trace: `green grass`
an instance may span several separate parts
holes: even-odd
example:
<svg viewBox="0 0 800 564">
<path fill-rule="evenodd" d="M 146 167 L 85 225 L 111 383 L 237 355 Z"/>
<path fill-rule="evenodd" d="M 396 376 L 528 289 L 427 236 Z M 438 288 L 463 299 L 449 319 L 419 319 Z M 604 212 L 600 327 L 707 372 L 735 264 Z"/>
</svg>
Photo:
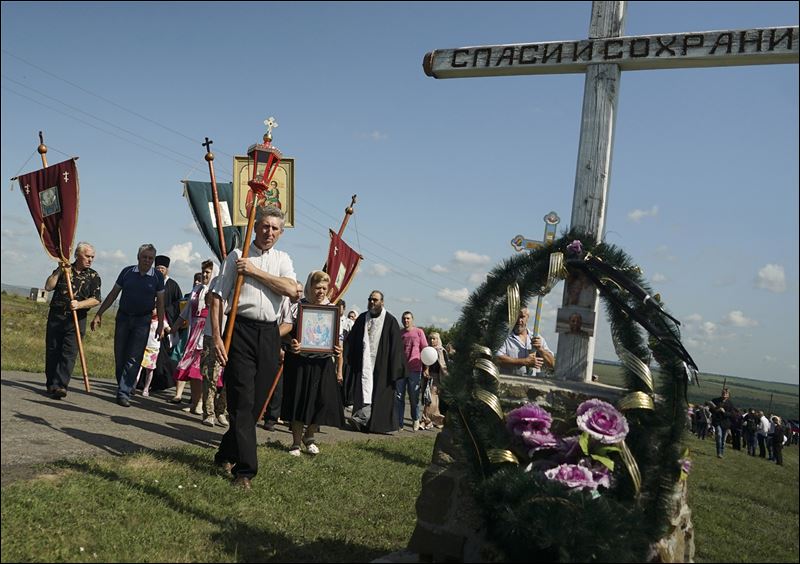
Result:
<svg viewBox="0 0 800 564">
<path fill-rule="evenodd" d="M 724 458 L 717 458 L 713 439 L 702 441 L 693 437 L 687 440 L 693 465 L 689 480 L 689 499 L 696 540 L 696 562 L 798 562 L 800 547 L 798 543 L 799 504 L 798 477 L 798 446 L 784 448 L 784 467 L 761 458 L 747 456 L 744 451 L 735 451 L 726 447 Z"/>
<path fill-rule="evenodd" d="M 193 447 L 123 456 L 60 462 L 46 467 L 32 480 L 12 483 L 2 488 L 2 561 L 142 561 L 146 562 L 319 561 L 367 561 L 406 547 L 415 523 L 415 502 L 420 490 L 422 472 L 431 460 L 432 435 L 407 440 L 370 439 L 366 441 L 322 445 L 323 454 L 315 459 L 289 457 L 282 446 L 271 444 L 259 448 L 260 473 L 250 493 L 237 491 L 211 469 L 212 450 Z M 798 447 L 784 449 L 785 467 L 729 449 L 722 460 L 715 457 L 713 441 L 686 440 L 694 463 L 689 488 L 698 562 L 798 562 Z M 47 305 L 8 295 L 2 295 L 2 369 L 38 372 L 44 371 L 44 339 Z M 797 418 L 797 386 L 728 378 L 734 402 L 749 407 L 743 397 L 766 402 L 773 393 L 774 406 L 784 406 Z M 102 331 L 88 334 L 85 345 L 91 376 L 113 377 L 113 316 L 105 315 Z M 723 376 L 701 375 L 702 388 L 690 388 L 690 399 L 717 397 Z M 622 384 L 618 366 L 595 365 L 603 383 Z"/>
<path fill-rule="evenodd" d="M 49 304 L 33 302 L 23 297 L 6 294 L 2 294 L 2 336 L 1 349 L 3 370 L 15 370 L 38 373 L 45 373 L 45 336 Z M 103 323 L 101 328 L 93 332 L 88 326 L 97 308 L 89 312 L 87 320 L 87 331 L 83 341 L 84 352 L 90 377 L 114 378 L 115 368 L 113 352 L 113 340 L 116 309 L 112 308 L 103 315 Z M 82 374 L 80 359 L 76 359 L 73 376 L 80 378 Z"/>
<path fill-rule="evenodd" d="M 431 459 L 433 435 L 400 440 L 380 439 L 323 445 L 320 457 L 288 457 L 283 446 L 271 443 L 259 448 L 260 473 L 250 493 L 235 489 L 211 467 L 212 450 L 191 447 L 125 456 L 61 462 L 48 467 L 35 479 L 6 485 L 2 492 L 2 561 L 63 561 L 224 562 L 241 561 L 303 562 L 370 561 L 382 555 L 405 548 L 415 525 L 415 502 L 420 490 L 422 473 Z M 694 466 L 689 478 L 689 501 L 692 512 L 698 562 L 798 562 L 798 447 L 785 449 L 785 467 L 730 450 L 722 460 L 715 457 L 713 441 L 690 438 L 686 439 Z"/>
<path fill-rule="evenodd" d="M 415 502 L 420 489 L 422 473 L 429 463 L 434 439 L 433 435 L 404 440 L 372 439 L 366 441 L 321 445 L 323 452 L 317 457 L 290 457 L 283 446 L 271 443 L 259 449 L 259 473 L 249 493 L 234 488 L 211 467 L 212 450 L 190 447 L 156 453 L 58 463 L 38 479 L 6 485 L 2 492 L 2 561 L 52 561 L 235 562 L 369 561 L 406 546 L 415 525 Z"/>
</svg>

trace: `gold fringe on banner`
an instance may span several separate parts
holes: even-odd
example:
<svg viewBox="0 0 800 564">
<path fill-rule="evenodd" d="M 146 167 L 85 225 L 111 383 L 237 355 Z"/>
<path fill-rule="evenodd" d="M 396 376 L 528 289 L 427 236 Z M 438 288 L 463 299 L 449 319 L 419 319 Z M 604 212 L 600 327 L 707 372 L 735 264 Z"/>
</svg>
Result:
<svg viewBox="0 0 800 564">
<path fill-rule="evenodd" d="M 505 463 L 520 464 L 517 458 L 510 450 L 504 449 L 491 449 L 487 451 L 487 458 L 490 463 L 495 464 L 501 464 Z"/>
<path fill-rule="evenodd" d="M 519 314 L 520 306 L 520 292 L 518 283 L 515 282 L 507 287 L 508 318 L 508 323 L 510 327 L 513 327 L 516 323 Z"/>
<path fill-rule="evenodd" d="M 618 409 L 623 411 L 631 409 L 645 409 L 654 410 L 654 402 L 652 397 L 641 391 L 637 391 L 629 394 L 620 400 L 617 404 Z"/>
<path fill-rule="evenodd" d="M 623 440 L 616 444 L 620 449 L 620 455 L 632 479 L 637 496 L 640 492 L 641 486 L 641 475 L 637 463 L 625 441 Z"/>
<path fill-rule="evenodd" d="M 639 377 L 644 382 L 651 393 L 654 391 L 653 380 L 650 369 L 644 362 L 631 352 L 625 349 L 620 347 L 622 349 L 618 351 L 618 355 L 623 362 L 623 364 Z"/>
<path fill-rule="evenodd" d="M 476 360 L 474 367 L 475 369 L 484 373 L 488 375 L 492 378 L 499 383 L 499 371 L 496 365 L 492 362 L 484 358 L 480 358 Z"/>
<path fill-rule="evenodd" d="M 504 420 L 504 414 L 498 398 L 495 394 L 479 388 L 473 391 L 473 397 L 486 404 L 497 415 L 500 420 Z"/>
</svg>

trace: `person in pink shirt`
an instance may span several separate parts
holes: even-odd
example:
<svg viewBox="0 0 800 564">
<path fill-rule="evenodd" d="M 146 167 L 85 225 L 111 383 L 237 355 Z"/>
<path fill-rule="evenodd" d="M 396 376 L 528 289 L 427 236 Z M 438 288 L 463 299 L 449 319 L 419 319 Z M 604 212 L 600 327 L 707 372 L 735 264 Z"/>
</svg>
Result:
<svg viewBox="0 0 800 564">
<path fill-rule="evenodd" d="M 403 342 L 406 370 L 405 376 L 396 382 L 395 397 L 396 409 L 395 409 L 399 424 L 399 430 L 403 428 L 405 400 L 405 393 L 407 388 L 411 407 L 412 429 L 416 432 L 420 426 L 420 386 L 423 373 L 427 376 L 428 368 L 422 364 L 421 352 L 428 344 L 425 334 L 422 330 L 414 326 L 413 314 L 409 311 L 405 311 L 402 316 L 403 329 L 400 334 Z"/>
</svg>

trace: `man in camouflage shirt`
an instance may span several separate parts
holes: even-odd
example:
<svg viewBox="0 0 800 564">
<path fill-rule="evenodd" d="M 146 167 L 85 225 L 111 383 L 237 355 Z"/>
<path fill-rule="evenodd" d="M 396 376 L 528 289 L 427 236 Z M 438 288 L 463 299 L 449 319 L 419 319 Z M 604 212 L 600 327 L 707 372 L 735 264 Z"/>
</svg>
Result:
<svg viewBox="0 0 800 564">
<path fill-rule="evenodd" d="M 46 280 L 45 287 L 46 291 L 54 291 L 50 304 L 46 333 L 46 381 L 47 391 L 55 400 L 65 397 L 78 352 L 77 340 L 72 311 L 76 311 L 82 338 L 85 334 L 87 311 L 100 303 L 101 279 L 97 272 L 90 267 L 95 257 L 95 249 L 89 243 L 79 242 L 75 251 L 75 262 L 69 266 L 74 299 L 70 300 L 66 279 L 61 267 L 57 268 Z"/>
</svg>

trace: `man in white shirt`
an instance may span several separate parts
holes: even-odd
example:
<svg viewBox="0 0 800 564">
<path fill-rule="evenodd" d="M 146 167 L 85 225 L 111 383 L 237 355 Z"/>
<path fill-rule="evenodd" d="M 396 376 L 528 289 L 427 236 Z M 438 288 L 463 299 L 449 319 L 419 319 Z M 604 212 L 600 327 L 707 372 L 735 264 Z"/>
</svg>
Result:
<svg viewBox="0 0 800 564">
<path fill-rule="evenodd" d="M 234 248 L 223 264 L 219 278 L 213 290 L 210 316 L 215 354 L 221 365 L 226 367 L 224 375 L 227 397 L 230 427 L 223 437 L 214 461 L 226 471 L 235 476 L 234 485 L 250 490 L 250 480 L 257 474 L 258 466 L 256 451 L 256 422 L 270 387 L 278 372 L 280 348 L 278 320 L 282 298 L 296 293 L 297 283 L 292 261 L 287 253 L 273 248 L 284 231 L 284 215 L 276 208 L 269 206 L 257 210 L 254 229 L 255 236 L 247 258 L 241 258 L 242 252 Z M 238 274 L 243 278 L 230 349 L 226 352 L 221 330 L 219 310 L 224 302 L 231 303 Z"/>
<path fill-rule="evenodd" d="M 528 328 L 529 313 L 527 307 L 522 307 L 519 312 L 517 322 L 505 341 L 495 353 L 495 361 L 501 368 L 515 375 L 526 376 L 534 376 L 539 373 L 544 365 L 552 369 L 554 365 L 554 355 L 543 338 L 539 335 L 534 336 Z"/>
</svg>

